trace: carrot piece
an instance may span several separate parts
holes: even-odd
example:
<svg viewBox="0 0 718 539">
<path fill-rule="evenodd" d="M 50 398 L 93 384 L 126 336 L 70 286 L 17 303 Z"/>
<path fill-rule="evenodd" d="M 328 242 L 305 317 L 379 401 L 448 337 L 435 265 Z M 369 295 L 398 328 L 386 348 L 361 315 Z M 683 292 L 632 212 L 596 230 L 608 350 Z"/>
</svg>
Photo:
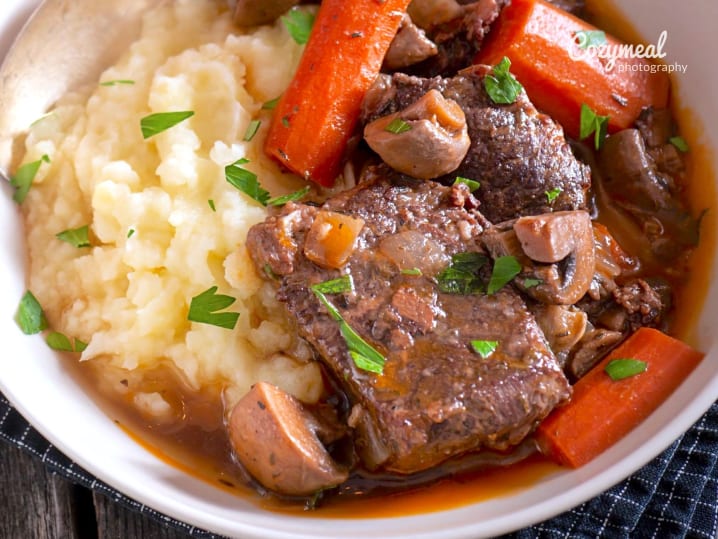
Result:
<svg viewBox="0 0 718 539">
<path fill-rule="evenodd" d="M 585 103 L 599 115 L 609 116 L 608 129 L 611 133 L 632 126 L 643 108 L 649 106 L 664 108 L 668 103 L 670 80 L 665 72 L 650 72 L 652 64 L 641 58 L 617 58 L 613 67 L 609 69 L 609 60 L 600 58 L 591 50 L 580 48 L 577 42 L 577 32 L 596 31 L 595 27 L 543 0 L 512 0 L 511 4 L 504 9 L 476 58 L 477 63 L 496 65 L 505 55 L 511 60 L 511 71 L 522 84 L 534 104 L 561 124 L 568 135 L 575 138 L 579 136 L 581 105 Z M 616 39 L 606 34 L 606 46 L 611 48 L 623 45 Z"/>
<path fill-rule="evenodd" d="M 324 0 L 321 4 L 315 20 L 314 27 L 293 80 L 276 107 L 265 145 L 265 152 L 295 173 L 324 186 L 331 186 L 339 172 L 345 147 L 357 124 L 363 97 L 378 75 L 385 54 L 398 28 L 409 0 Z"/>
<path fill-rule="evenodd" d="M 542 452 L 560 464 L 575 468 L 585 464 L 619 440 L 655 410 L 691 372 L 703 358 L 704 354 L 677 340 L 655 329 L 640 328 L 574 385 L 572 400 L 566 405 L 556 409 L 538 426 L 535 436 Z M 613 381 L 604 369 L 611 360 L 620 358 L 632 358 L 647 362 L 647 369 L 642 373 L 620 380 Z"/>
</svg>

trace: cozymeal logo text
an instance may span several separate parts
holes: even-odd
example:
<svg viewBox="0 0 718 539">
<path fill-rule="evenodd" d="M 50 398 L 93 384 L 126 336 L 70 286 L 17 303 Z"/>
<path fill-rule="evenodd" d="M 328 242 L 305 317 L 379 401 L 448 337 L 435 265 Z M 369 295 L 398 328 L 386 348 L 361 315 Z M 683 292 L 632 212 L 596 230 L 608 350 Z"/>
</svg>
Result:
<svg viewBox="0 0 718 539">
<path fill-rule="evenodd" d="M 669 64 L 660 63 L 650 64 L 637 64 L 623 62 L 617 63 L 618 59 L 664 59 L 667 54 L 664 49 L 668 38 L 668 30 L 663 30 L 659 36 L 657 42 L 646 45 L 640 44 L 609 43 L 605 39 L 598 43 L 592 42 L 590 36 L 585 33 L 578 33 L 573 37 L 578 47 L 572 47 L 569 52 L 571 59 L 578 60 L 591 57 L 595 57 L 605 60 L 604 67 L 609 72 L 615 68 L 618 72 L 637 71 L 647 71 L 653 73 L 661 71 L 670 73 L 675 72 L 685 73 L 688 65 L 675 63 Z"/>
</svg>

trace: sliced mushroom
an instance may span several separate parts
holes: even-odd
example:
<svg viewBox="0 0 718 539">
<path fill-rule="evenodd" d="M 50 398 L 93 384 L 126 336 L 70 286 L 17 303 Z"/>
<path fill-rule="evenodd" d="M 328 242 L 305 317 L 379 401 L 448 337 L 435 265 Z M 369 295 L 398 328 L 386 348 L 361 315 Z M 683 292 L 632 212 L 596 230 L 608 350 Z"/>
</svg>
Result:
<svg viewBox="0 0 718 539">
<path fill-rule="evenodd" d="M 284 13 L 294 6 L 299 4 L 300 0 L 237 0 L 234 13 L 234 19 L 235 23 L 241 26 L 252 26 L 271 23 Z"/>
<path fill-rule="evenodd" d="M 544 334 L 554 354 L 560 357 L 565 357 L 568 353 L 582 338 L 587 328 L 588 318 L 586 313 L 574 307 L 559 305 L 548 305 L 539 307 L 535 311 L 536 319 Z"/>
<path fill-rule="evenodd" d="M 574 304 L 586 294 L 591 284 L 595 270 L 595 251 L 593 230 L 589 213 L 582 211 L 565 211 L 525 217 L 498 225 L 483 236 L 484 244 L 494 258 L 507 255 L 516 256 L 524 269 L 514 282 L 524 292 L 542 303 L 564 305 Z"/>
<path fill-rule="evenodd" d="M 401 69 L 424 60 L 438 53 L 438 48 L 426 35 L 423 30 L 414 24 L 409 16 L 405 14 L 400 27 L 389 48 L 384 59 L 384 67 L 392 71 Z"/>
<path fill-rule="evenodd" d="M 438 90 L 430 90 L 416 102 L 403 110 L 380 118 L 370 123 L 365 127 L 364 136 L 369 146 L 390 166 L 398 171 L 419 179 L 431 179 L 450 173 L 460 165 L 468 151 L 470 144 L 464 112 L 454 100 L 444 98 Z"/>
<path fill-rule="evenodd" d="M 348 470 L 334 461 L 317 436 L 322 427 L 317 418 L 311 415 L 297 399 L 277 387 L 260 381 L 237 404 L 232 411 L 229 423 L 229 437 L 236 456 L 250 474 L 266 488 L 287 495 L 309 495 L 321 489 L 332 487 L 342 483 L 348 478 Z"/>
</svg>

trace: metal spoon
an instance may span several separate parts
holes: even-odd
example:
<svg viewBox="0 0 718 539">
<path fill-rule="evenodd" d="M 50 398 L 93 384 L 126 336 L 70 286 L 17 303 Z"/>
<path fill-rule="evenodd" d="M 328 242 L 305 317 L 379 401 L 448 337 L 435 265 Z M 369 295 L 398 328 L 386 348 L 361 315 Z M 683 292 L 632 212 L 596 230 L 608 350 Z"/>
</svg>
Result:
<svg viewBox="0 0 718 539">
<path fill-rule="evenodd" d="M 8 179 L 10 170 L 17 164 L 22 152 L 22 135 L 34 121 L 41 117 L 61 96 L 97 78 L 103 69 L 110 65 L 139 33 L 143 13 L 166 0 L 45 0 L 34 13 L 14 43 L 0 69 L 0 176 Z"/>
</svg>

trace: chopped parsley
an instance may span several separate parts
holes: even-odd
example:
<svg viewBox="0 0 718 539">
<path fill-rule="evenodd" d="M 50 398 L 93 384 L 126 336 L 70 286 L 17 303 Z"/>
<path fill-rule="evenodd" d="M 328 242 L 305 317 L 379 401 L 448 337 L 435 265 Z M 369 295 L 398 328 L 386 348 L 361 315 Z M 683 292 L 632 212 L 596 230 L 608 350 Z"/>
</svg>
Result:
<svg viewBox="0 0 718 539">
<path fill-rule="evenodd" d="M 131 228 L 128 231 L 127 235 L 127 239 L 131 238 L 135 233 L 135 229 Z"/>
<path fill-rule="evenodd" d="M 297 44 L 302 45 L 307 44 L 314 23 L 315 17 L 313 13 L 297 8 L 293 8 L 285 16 L 281 18 L 282 22 L 292 38 Z"/>
<path fill-rule="evenodd" d="M 257 133 L 261 125 L 261 120 L 251 120 L 246 130 L 244 135 L 243 140 L 248 142 L 252 140 Z"/>
<path fill-rule="evenodd" d="M 213 212 L 216 212 L 216 208 L 215 203 L 213 199 L 209 199 L 208 202 L 208 204 L 210 208 Z"/>
<path fill-rule="evenodd" d="M 46 329 L 48 326 L 43 310 L 39 302 L 30 291 L 26 291 L 20 302 L 14 318 L 23 333 L 27 335 L 37 334 Z"/>
<path fill-rule="evenodd" d="M 468 186 L 469 190 L 473 193 L 480 188 L 480 182 L 470 179 L 459 176 L 455 178 L 453 185 L 464 184 Z"/>
<path fill-rule="evenodd" d="M 104 86 L 106 87 L 120 85 L 134 85 L 135 81 L 134 80 L 126 79 L 117 79 L 113 80 L 110 80 L 103 82 L 100 83 L 100 86 Z"/>
<path fill-rule="evenodd" d="M 19 204 L 23 203 L 29 191 L 42 163 L 50 163 L 49 157 L 45 154 L 38 160 L 27 163 L 19 167 L 15 174 L 10 180 L 10 184 L 16 189 L 12 199 Z"/>
<path fill-rule="evenodd" d="M 488 340 L 472 340 L 471 345 L 472 349 L 484 359 L 488 358 L 498 347 L 498 341 Z"/>
<path fill-rule="evenodd" d="M 545 192 L 546 197 L 549 204 L 553 203 L 558 197 L 561 194 L 562 190 L 560 187 L 557 187 L 553 189 Z"/>
<path fill-rule="evenodd" d="M 231 306 L 236 300 L 235 298 L 227 295 L 217 294 L 218 287 L 214 286 L 194 297 L 191 301 L 187 318 L 190 321 L 212 325 L 228 329 L 234 329 L 240 314 L 236 312 L 218 312 Z"/>
<path fill-rule="evenodd" d="M 522 268 L 521 265 L 514 256 L 502 256 L 495 259 L 490 281 L 487 288 L 487 294 L 491 295 L 500 290 L 520 273 Z"/>
<path fill-rule="evenodd" d="M 89 225 L 85 225 L 78 228 L 65 230 L 55 235 L 57 238 L 77 248 L 90 247 L 89 232 Z"/>
<path fill-rule="evenodd" d="M 272 198 L 267 201 L 267 206 L 281 206 L 291 201 L 295 201 L 299 200 L 303 198 L 308 194 L 310 190 L 310 186 L 305 186 L 305 187 L 294 192 L 284 195 Z"/>
<path fill-rule="evenodd" d="M 150 138 L 178 124 L 194 115 L 194 111 L 177 111 L 175 112 L 164 112 L 151 114 L 141 119 L 140 123 L 142 134 L 144 139 Z"/>
<path fill-rule="evenodd" d="M 509 70 L 511 63 L 508 57 L 504 56 L 500 62 L 494 68 L 491 75 L 487 75 L 484 79 L 484 87 L 487 93 L 493 102 L 499 104 L 511 104 L 515 102 L 523 87 Z"/>
<path fill-rule="evenodd" d="M 542 284 L 544 282 L 540 279 L 531 278 L 527 278 L 525 279 L 524 279 L 522 284 L 525 289 L 528 289 L 533 288 Z"/>
<path fill-rule="evenodd" d="M 610 116 L 600 116 L 587 105 L 585 103 L 581 105 L 580 118 L 580 140 L 584 140 L 594 133 L 594 145 L 596 150 L 600 150 L 607 135 L 608 124 Z"/>
<path fill-rule="evenodd" d="M 240 166 L 250 162 L 247 158 L 242 158 L 225 167 L 225 177 L 228 183 L 258 202 L 265 206 L 270 199 L 270 193 L 261 187 L 257 179 L 257 175 Z"/>
<path fill-rule="evenodd" d="M 423 276 L 422 272 L 419 268 L 413 267 L 415 268 L 403 269 L 401 270 L 401 274 L 409 276 Z"/>
<path fill-rule="evenodd" d="M 327 299 L 325 294 L 345 293 L 353 290 L 353 283 L 349 274 L 340 278 L 310 286 L 312 291 L 319 300 L 327 309 L 330 315 L 335 321 L 339 322 L 341 334 L 345 341 L 351 358 L 357 368 L 377 374 L 383 374 L 383 370 L 386 360 L 383 355 L 367 342 L 351 328 L 334 305 Z"/>
<path fill-rule="evenodd" d="M 464 252 L 453 255 L 451 264 L 439 274 L 437 276 L 438 287 L 441 292 L 448 293 L 466 295 L 482 292 L 485 286 L 477 272 L 488 262 L 488 258 L 483 254 L 475 252 Z"/>
<path fill-rule="evenodd" d="M 383 129 L 386 131 L 395 134 L 400 134 L 411 130 L 412 128 L 410 124 L 400 118 L 395 118 Z"/>
<path fill-rule="evenodd" d="M 669 142 L 681 152 L 685 153 L 689 152 L 689 145 L 683 137 L 677 136 L 669 138 Z"/>
<path fill-rule="evenodd" d="M 631 358 L 612 359 L 605 367 L 604 370 L 613 381 L 617 381 L 637 375 L 647 370 L 648 364 L 644 361 Z"/>
<path fill-rule="evenodd" d="M 46 336 L 46 342 L 50 348 L 57 351 L 72 352 L 82 352 L 87 348 L 87 344 L 78 339 L 74 339 L 74 345 L 70 338 L 61 333 L 53 331 Z"/>
<path fill-rule="evenodd" d="M 581 49 L 586 49 L 590 47 L 599 47 L 607 43 L 606 35 L 604 31 L 598 30 L 580 30 L 575 32 L 574 36 L 575 36 L 577 44 Z"/>
<path fill-rule="evenodd" d="M 276 98 L 275 98 L 264 103 L 261 108 L 263 110 L 271 110 L 275 109 L 279 101 L 281 96 Z"/>
</svg>

